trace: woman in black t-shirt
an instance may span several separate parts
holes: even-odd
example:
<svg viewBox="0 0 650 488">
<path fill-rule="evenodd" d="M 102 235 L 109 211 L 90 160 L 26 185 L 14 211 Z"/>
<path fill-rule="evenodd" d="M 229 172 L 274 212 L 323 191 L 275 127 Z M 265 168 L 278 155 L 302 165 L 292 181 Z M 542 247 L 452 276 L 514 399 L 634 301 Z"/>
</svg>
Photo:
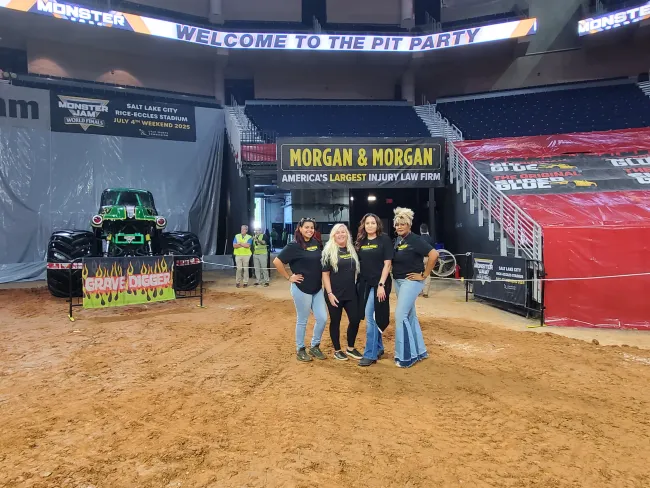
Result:
<svg viewBox="0 0 650 488">
<path fill-rule="evenodd" d="M 391 261 L 393 257 L 393 246 L 390 238 L 384 234 L 381 220 L 375 214 L 369 213 L 362 218 L 358 231 L 355 246 L 359 256 L 360 264 L 360 274 L 358 280 L 358 293 L 360 300 L 360 310 L 364 312 L 366 320 L 366 344 L 362 360 L 359 362 L 359 366 L 370 366 L 383 356 L 384 352 L 382 337 L 383 332 L 389 324 L 390 312 L 388 296 L 390 295 L 392 283 L 390 277 Z"/>
<path fill-rule="evenodd" d="M 335 350 L 334 357 L 339 360 L 347 360 L 348 356 L 354 359 L 362 359 L 361 353 L 354 347 L 359 327 L 359 318 L 356 288 L 356 278 L 359 271 L 359 263 L 356 251 L 353 246 L 350 234 L 345 224 L 335 224 L 332 229 L 329 240 L 324 248 L 322 258 L 323 282 L 328 299 L 326 303 L 328 307 L 330 316 L 330 335 Z M 340 325 L 343 309 L 345 309 L 349 323 L 347 330 L 347 348 L 345 353 L 341 350 L 340 339 Z"/>
<path fill-rule="evenodd" d="M 414 215 L 413 210 L 398 207 L 394 211 L 394 226 L 398 235 L 394 246 L 395 252 L 392 269 L 398 298 L 395 313 L 396 330 L 395 335 L 395 364 L 400 367 L 410 367 L 418 361 L 428 357 L 421 330 L 416 314 L 415 301 L 423 289 L 425 277 L 430 275 L 438 257 L 438 252 L 420 236 L 412 233 L 411 228 Z M 428 257 L 426 268 L 423 261 L 424 257 Z"/>
<path fill-rule="evenodd" d="M 290 289 L 297 313 L 296 328 L 296 337 L 297 359 L 306 362 L 312 360 L 310 355 L 320 359 L 326 359 L 319 346 L 327 321 L 327 313 L 322 286 L 321 251 L 321 245 L 313 238 L 315 219 L 304 218 L 299 221 L 295 234 L 295 241 L 288 244 L 272 262 L 280 274 L 291 282 Z M 308 354 L 304 343 L 308 318 L 312 310 L 316 320 L 310 349 Z M 289 275 L 285 268 L 285 264 L 289 265 L 293 274 Z"/>
</svg>

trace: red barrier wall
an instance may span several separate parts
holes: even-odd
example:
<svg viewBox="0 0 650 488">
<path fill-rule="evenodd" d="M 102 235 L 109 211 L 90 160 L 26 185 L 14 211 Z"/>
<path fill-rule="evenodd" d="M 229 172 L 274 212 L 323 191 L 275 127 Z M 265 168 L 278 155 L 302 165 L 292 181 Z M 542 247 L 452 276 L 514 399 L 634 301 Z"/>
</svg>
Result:
<svg viewBox="0 0 650 488">
<path fill-rule="evenodd" d="M 583 277 L 604 276 L 650 272 L 650 191 L 630 191 L 574 194 L 527 195 L 510 197 L 543 227 L 544 245 L 544 263 L 548 278 Z M 573 281 L 550 281 L 545 284 L 546 325 L 629 328 L 650 330 L 650 302 L 644 289 L 650 289 L 650 275 L 645 276 Z"/>
<path fill-rule="evenodd" d="M 525 195 L 509 196 L 512 200 L 543 227 L 543 245 L 544 263 L 548 278 L 582 278 L 623 274 L 650 273 L 650 190 Z M 646 276 L 547 282 L 545 288 L 546 325 L 650 329 L 650 304 L 646 290 L 650 289 L 650 275 Z M 613 131 L 519 138 L 507 138 L 482 141 L 465 141 L 456 144 L 470 161 L 516 158 L 540 158 L 580 153 L 597 154 L 624 154 L 650 150 L 650 128 Z"/>
<path fill-rule="evenodd" d="M 513 138 L 503 138 L 478 141 L 462 141 L 455 144 L 470 161 L 511 158 L 525 158 L 532 157 L 537 158 L 579 153 L 598 154 L 618 154 L 624 152 L 646 151 L 650 149 L 650 128 L 641 128 L 610 131 Z"/>
</svg>

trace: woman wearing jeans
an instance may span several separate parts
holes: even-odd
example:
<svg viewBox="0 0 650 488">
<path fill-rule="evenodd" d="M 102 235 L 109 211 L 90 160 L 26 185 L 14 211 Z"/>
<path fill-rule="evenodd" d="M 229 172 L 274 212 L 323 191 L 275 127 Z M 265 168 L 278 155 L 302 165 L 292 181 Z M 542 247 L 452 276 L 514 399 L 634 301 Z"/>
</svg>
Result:
<svg viewBox="0 0 650 488">
<path fill-rule="evenodd" d="M 335 224 L 332 229 L 329 240 L 324 248 L 322 257 L 323 281 L 327 296 L 330 319 L 330 335 L 335 351 L 334 355 L 335 359 L 345 361 L 349 357 L 359 360 L 363 357 L 355 347 L 355 343 L 358 332 L 360 320 L 358 310 L 358 302 L 356 288 L 356 280 L 359 269 L 359 260 L 353 245 L 350 234 L 345 224 Z M 345 353 L 341 350 L 340 339 L 340 325 L 343 308 L 346 312 L 349 323 L 347 330 L 347 348 Z"/>
<path fill-rule="evenodd" d="M 395 364 L 399 367 L 409 367 L 419 361 L 428 357 L 421 330 L 416 314 L 415 301 L 423 289 L 425 277 L 430 275 L 438 257 L 438 252 L 420 236 L 412 233 L 411 228 L 414 215 L 413 210 L 398 207 L 394 211 L 394 225 L 398 236 L 395 242 L 395 254 L 393 260 L 393 274 L 398 298 L 395 313 Z M 424 257 L 428 257 L 426 270 L 423 261 Z"/>
<path fill-rule="evenodd" d="M 360 310 L 365 311 L 366 325 L 366 344 L 363 359 L 359 362 L 359 366 L 366 367 L 371 365 L 381 358 L 384 352 L 382 337 L 383 331 L 387 328 L 390 318 L 389 297 L 391 290 L 390 268 L 393 255 L 393 246 L 390 238 L 383 234 L 382 222 L 375 214 L 369 213 L 362 218 L 358 231 L 355 246 L 359 256 L 360 264 L 360 274 L 358 280 L 358 294 L 360 301 Z"/>
<path fill-rule="evenodd" d="M 322 360 L 327 359 L 319 348 L 327 319 L 327 312 L 322 285 L 321 248 L 318 242 L 313 238 L 315 221 L 309 218 L 304 218 L 299 221 L 295 234 L 295 241 L 288 244 L 272 262 L 280 274 L 291 282 L 291 293 L 295 306 L 297 315 L 296 326 L 296 337 L 297 359 L 304 362 L 312 361 L 310 355 Z M 307 323 L 310 311 L 313 311 L 316 321 L 310 348 L 308 354 L 304 343 Z M 289 264 L 293 274 L 289 275 L 285 268 L 284 264 Z"/>
</svg>

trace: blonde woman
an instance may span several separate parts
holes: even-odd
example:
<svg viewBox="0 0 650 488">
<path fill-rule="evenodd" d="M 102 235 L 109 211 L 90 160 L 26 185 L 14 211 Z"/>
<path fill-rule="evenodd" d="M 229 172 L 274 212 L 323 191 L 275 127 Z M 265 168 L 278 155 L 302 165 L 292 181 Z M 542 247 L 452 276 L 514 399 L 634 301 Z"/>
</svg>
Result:
<svg viewBox="0 0 650 488">
<path fill-rule="evenodd" d="M 394 247 L 395 251 L 392 264 L 392 270 L 398 299 L 395 312 L 395 364 L 399 367 L 409 367 L 419 361 L 428 357 L 421 329 L 416 314 L 415 303 L 418 296 L 423 290 L 425 277 L 429 276 L 438 258 L 438 252 L 425 240 L 420 236 L 411 232 L 414 215 L 413 210 L 399 207 L 394 210 L 394 225 L 397 235 Z M 428 258 L 425 269 L 424 257 Z"/>
<path fill-rule="evenodd" d="M 356 278 L 359 271 L 359 260 L 348 230 L 344 224 L 335 224 L 332 229 L 329 240 L 322 251 L 322 276 L 327 298 L 326 302 L 329 310 L 330 320 L 330 335 L 335 350 L 334 357 L 338 360 L 345 361 L 350 357 L 358 360 L 362 359 L 362 355 L 355 347 L 355 343 L 358 332 L 360 319 L 358 311 L 358 300 L 356 292 Z M 345 353 L 341 350 L 340 337 L 340 325 L 343 309 L 345 309 L 349 323 L 347 330 L 347 348 Z"/>
</svg>

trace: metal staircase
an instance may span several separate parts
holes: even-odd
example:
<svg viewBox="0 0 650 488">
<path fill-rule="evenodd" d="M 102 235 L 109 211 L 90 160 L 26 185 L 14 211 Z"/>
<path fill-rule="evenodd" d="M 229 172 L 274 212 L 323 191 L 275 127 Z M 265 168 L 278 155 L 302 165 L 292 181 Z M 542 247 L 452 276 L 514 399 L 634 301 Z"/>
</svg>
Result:
<svg viewBox="0 0 650 488">
<path fill-rule="evenodd" d="M 427 104 L 414 107 L 417 114 L 426 125 L 432 137 L 444 137 L 450 141 L 454 141 L 463 140 L 463 134 L 456 126 L 452 124 L 436 110 L 436 105 L 430 104 Z"/>
<path fill-rule="evenodd" d="M 266 142 L 264 135 L 251 121 L 246 115 L 243 106 L 238 105 L 234 98 L 231 101 L 231 105 L 226 107 L 226 130 L 230 146 L 240 175 L 244 177 L 242 155 L 242 144 L 253 144 L 257 143 L 261 144 Z"/>
<path fill-rule="evenodd" d="M 474 167 L 454 144 L 463 140 L 462 132 L 439 113 L 434 105 L 430 104 L 416 107 L 416 112 L 424 120 L 433 136 L 444 135 L 447 141 L 450 183 L 455 184 L 456 192 L 462 195 L 462 202 L 469 205 L 470 214 L 476 214 L 479 228 L 487 225 L 489 241 L 499 240 L 500 255 L 507 256 L 524 257 L 542 262 L 542 230 L 540 225 L 536 222 Z"/>
</svg>

